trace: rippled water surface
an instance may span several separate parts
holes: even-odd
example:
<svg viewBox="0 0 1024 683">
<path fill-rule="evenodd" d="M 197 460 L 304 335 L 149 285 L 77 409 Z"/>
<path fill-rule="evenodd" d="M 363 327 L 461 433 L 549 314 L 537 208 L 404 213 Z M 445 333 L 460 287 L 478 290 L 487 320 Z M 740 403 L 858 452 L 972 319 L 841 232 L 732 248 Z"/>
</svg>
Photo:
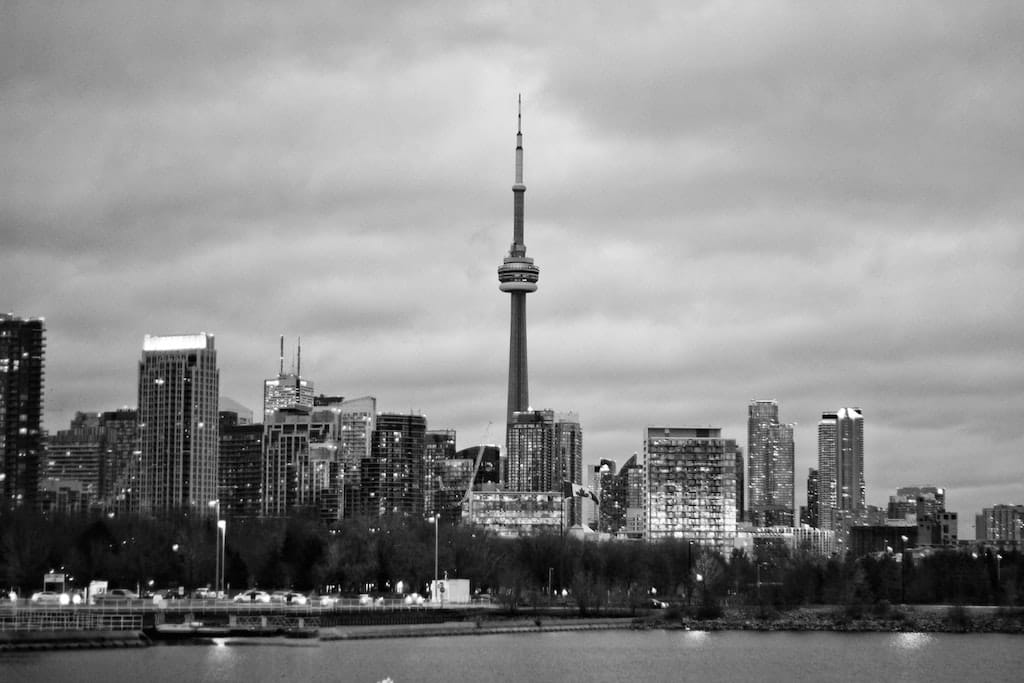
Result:
<svg viewBox="0 0 1024 683">
<path fill-rule="evenodd" d="M 389 677 L 396 683 L 411 681 L 696 681 L 702 683 L 721 681 L 799 682 L 806 681 L 864 681 L 873 682 L 1024 681 L 1024 636 L 989 634 L 939 634 L 696 632 L 654 631 L 571 632 L 322 642 L 298 641 L 222 646 L 159 646 L 141 649 L 15 653 L 0 655 L 0 682 L 49 681 L 176 683 L 196 681 L 378 681 Z"/>
</svg>

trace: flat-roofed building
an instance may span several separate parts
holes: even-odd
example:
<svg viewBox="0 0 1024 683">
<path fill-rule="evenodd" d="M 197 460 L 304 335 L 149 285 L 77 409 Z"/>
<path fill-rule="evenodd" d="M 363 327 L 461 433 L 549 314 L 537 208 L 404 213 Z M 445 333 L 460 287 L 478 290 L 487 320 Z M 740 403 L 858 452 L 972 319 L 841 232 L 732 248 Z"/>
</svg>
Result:
<svg viewBox="0 0 1024 683">
<path fill-rule="evenodd" d="M 40 480 L 41 461 L 44 456 L 44 441 L 42 427 L 45 347 L 45 321 L 41 318 L 22 319 L 8 313 L 0 313 L 0 496 L 0 510 L 36 509 Z"/>
<path fill-rule="evenodd" d="M 140 444 L 139 483 L 139 512 L 158 516 L 192 510 L 197 515 L 213 515 L 214 509 L 209 502 L 218 500 L 218 471 L 219 429 L 218 406 L 219 374 L 213 334 L 195 334 L 145 337 L 139 369 L 138 393 Z"/>
<path fill-rule="evenodd" d="M 648 427 L 645 436 L 644 462 L 645 484 L 644 488 L 645 536 L 650 541 L 672 538 L 691 539 L 705 547 L 727 553 L 732 546 L 736 536 L 735 440 L 722 438 L 720 427 Z"/>
<path fill-rule="evenodd" d="M 554 491 L 544 492 L 498 490 L 488 486 L 486 490 L 472 491 L 463 503 L 462 514 L 464 523 L 477 525 L 500 537 L 513 537 L 534 535 L 544 533 L 559 533 L 567 528 L 567 514 L 562 493 Z"/>
</svg>

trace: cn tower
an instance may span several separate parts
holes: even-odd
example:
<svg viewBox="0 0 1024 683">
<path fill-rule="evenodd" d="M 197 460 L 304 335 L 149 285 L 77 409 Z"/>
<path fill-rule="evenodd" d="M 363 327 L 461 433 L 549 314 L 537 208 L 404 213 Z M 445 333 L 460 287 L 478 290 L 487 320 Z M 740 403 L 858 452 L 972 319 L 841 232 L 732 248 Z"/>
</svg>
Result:
<svg viewBox="0 0 1024 683">
<path fill-rule="evenodd" d="M 508 254 L 498 269 L 499 286 L 501 291 L 509 293 L 511 302 L 509 370 L 508 387 L 507 424 L 511 424 L 513 413 L 528 410 L 529 404 L 527 365 L 526 294 L 536 291 L 540 271 L 531 258 L 527 258 L 524 240 L 524 204 L 526 187 L 523 183 L 523 152 L 520 96 L 519 100 L 515 158 L 515 182 L 512 188 L 514 201 L 513 241 Z"/>
</svg>

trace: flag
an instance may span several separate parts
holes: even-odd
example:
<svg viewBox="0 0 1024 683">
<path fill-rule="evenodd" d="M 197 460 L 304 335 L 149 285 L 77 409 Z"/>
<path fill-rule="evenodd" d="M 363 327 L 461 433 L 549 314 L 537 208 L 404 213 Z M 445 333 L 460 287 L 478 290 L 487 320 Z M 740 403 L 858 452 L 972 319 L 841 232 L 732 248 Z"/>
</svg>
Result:
<svg viewBox="0 0 1024 683">
<path fill-rule="evenodd" d="M 581 485 L 572 483 L 567 481 L 563 481 L 562 492 L 564 498 L 576 497 L 589 498 L 596 504 L 600 505 L 600 499 L 594 491 Z"/>
</svg>

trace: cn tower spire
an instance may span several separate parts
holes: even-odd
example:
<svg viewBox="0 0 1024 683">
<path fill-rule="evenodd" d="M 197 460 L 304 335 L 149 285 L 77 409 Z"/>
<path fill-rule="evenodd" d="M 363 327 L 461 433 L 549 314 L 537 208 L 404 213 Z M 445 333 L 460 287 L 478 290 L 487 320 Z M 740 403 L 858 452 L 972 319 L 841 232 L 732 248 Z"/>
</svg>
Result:
<svg viewBox="0 0 1024 683">
<path fill-rule="evenodd" d="M 523 181 L 523 147 L 521 94 L 518 103 L 515 161 L 515 180 L 513 186 L 513 240 L 509 252 L 498 269 L 499 287 L 501 291 L 509 293 L 511 302 L 509 375 L 508 386 L 507 422 L 511 425 L 513 413 L 528 410 L 529 404 L 527 365 L 526 309 L 526 294 L 536 291 L 540 268 L 533 264 L 533 259 L 526 257 L 526 247 L 524 239 L 524 208 L 526 187 Z"/>
</svg>

